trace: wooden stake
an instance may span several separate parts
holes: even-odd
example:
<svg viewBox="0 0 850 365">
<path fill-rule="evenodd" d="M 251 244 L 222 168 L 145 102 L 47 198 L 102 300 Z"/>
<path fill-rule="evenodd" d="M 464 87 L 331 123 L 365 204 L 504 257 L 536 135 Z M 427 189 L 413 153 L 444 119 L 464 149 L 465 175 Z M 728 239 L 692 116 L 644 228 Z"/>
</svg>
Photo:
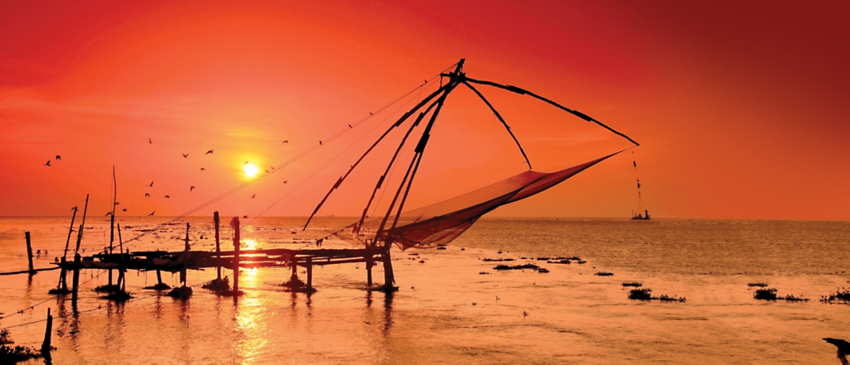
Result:
<svg viewBox="0 0 850 365">
<path fill-rule="evenodd" d="M 52 323 L 53 318 L 50 313 L 50 308 L 48 308 L 47 313 L 47 318 L 45 334 L 43 343 L 41 349 L 42 355 L 49 359 L 51 347 Z"/>
<path fill-rule="evenodd" d="M 29 271 L 30 275 L 34 274 L 35 273 L 32 259 L 33 259 L 33 257 L 31 245 L 31 239 L 30 232 L 26 230 L 25 234 L 27 250 L 28 259 Z"/>
<path fill-rule="evenodd" d="M 221 267 L 220 262 L 221 258 L 220 253 L 220 238 L 219 229 L 220 221 L 219 214 L 216 210 L 214 213 L 215 235 L 215 239 L 217 259 L 217 280 L 221 280 Z"/>
</svg>

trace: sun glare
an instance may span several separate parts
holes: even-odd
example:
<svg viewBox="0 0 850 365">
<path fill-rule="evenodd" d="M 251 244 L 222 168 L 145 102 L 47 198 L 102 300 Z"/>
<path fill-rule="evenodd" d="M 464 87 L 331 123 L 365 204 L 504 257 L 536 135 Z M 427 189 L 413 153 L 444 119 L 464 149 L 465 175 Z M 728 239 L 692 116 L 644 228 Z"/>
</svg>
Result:
<svg viewBox="0 0 850 365">
<path fill-rule="evenodd" d="M 251 164 L 245 164 L 243 168 L 246 176 L 249 177 L 253 177 L 259 172 L 259 168 L 255 165 Z"/>
</svg>

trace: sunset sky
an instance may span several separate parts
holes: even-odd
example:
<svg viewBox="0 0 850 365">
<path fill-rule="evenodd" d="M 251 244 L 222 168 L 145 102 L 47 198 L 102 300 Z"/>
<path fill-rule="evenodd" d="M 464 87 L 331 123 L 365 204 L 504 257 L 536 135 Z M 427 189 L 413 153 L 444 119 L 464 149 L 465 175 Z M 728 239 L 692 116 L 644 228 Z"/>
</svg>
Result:
<svg viewBox="0 0 850 365">
<path fill-rule="evenodd" d="M 217 210 L 226 215 L 306 215 L 366 148 L 404 109 L 396 103 L 381 114 L 377 111 L 465 57 L 468 77 L 519 86 L 590 115 L 642 144 L 534 197 L 496 211 L 491 216 L 626 217 L 638 206 L 632 151 L 637 161 L 644 207 L 657 217 L 850 220 L 850 122 L 850 2 L 686 1 L 449 1 L 336 2 L 288 1 L 250 2 L 173 1 L 111 2 L 0 1 L 0 216 L 66 216 L 91 193 L 90 214 L 102 216 L 111 207 L 112 165 L 117 170 L 119 215 L 171 216 L 186 213 L 255 178 L 244 176 L 245 162 L 259 167 L 262 179 L 193 213 L 202 216 Z M 490 110 L 468 90 L 459 88 L 449 96 L 423 160 L 422 176 L 417 178 L 410 208 L 453 196 L 524 171 L 522 156 Z M 630 143 L 597 126 L 529 98 L 482 85 L 478 87 L 504 116 L 528 153 L 535 170 L 554 171 L 630 147 Z M 364 170 L 333 196 L 320 214 L 358 215 L 398 138 L 394 139 L 364 163 Z M 403 101 L 415 100 L 438 87 L 437 78 Z M 308 151 L 312 151 L 269 175 L 264 172 Z"/>
</svg>

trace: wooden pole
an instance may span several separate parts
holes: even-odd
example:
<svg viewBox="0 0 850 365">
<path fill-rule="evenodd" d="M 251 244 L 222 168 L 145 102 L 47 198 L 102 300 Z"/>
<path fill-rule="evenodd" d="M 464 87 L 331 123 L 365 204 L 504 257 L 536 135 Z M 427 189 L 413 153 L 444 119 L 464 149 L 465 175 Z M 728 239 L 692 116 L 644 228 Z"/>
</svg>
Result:
<svg viewBox="0 0 850 365">
<path fill-rule="evenodd" d="M 78 293 L 80 270 L 80 265 L 81 257 L 79 253 L 76 253 L 74 260 L 73 276 L 72 289 L 72 304 L 75 305 L 78 298 Z M 82 230 L 82 225 L 81 228 Z"/>
<path fill-rule="evenodd" d="M 156 271 L 157 276 L 158 284 L 162 284 L 161 273 L 161 272 L 158 268 Z"/>
<path fill-rule="evenodd" d="M 234 230 L 233 242 L 234 246 L 234 264 L 233 268 L 234 272 L 234 284 L 233 289 L 234 295 L 238 295 L 239 291 L 239 274 L 240 252 L 240 224 L 238 216 L 231 219 L 231 225 Z"/>
<path fill-rule="evenodd" d="M 307 280 L 307 289 L 308 291 L 312 291 L 312 257 L 308 256 L 306 259 Z"/>
<path fill-rule="evenodd" d="M 298 261 L 297 257 L 293 254 L 290 259 L 291 272 L 291 276 L 290 281 L 294 281 L 297 277 L 297 271 Z"/>
<path fill-rule="evenodd" d="M 184 250 L 182 267 L 180 273 L 180 280 L 184 287 L 186 286 L 187 276 L 187 269 L 189 250 L 190 249 L 189 244 L 189 235 L 190 225 L 187 221 L 186 226 L 186 232 Z"/>
<path fill-rule="evenodd" d="M 217 263 L 217 280 L 221 281 L 221 267 L 220 263 L 221 259 L 220 250 L 220 234 L 219 230 L 220 220 L 218 211 L 215 211 L 214 214 L 215 236 L 216 251 Z"/>
<path fill-rule="evenodd" d="M 66 239 L 66 243 L 65 247 L 61 261 L 62 267 L 60 273 L 59 283 L 58 287 L 63 291 L 67 291 L 67 271 L 65 268 L 66 259 L 71 235 L 72 235 L 75 218 L 78 210 L 77 206 L 73 207 L 73 212 L 71 224 L 69 228 L 69 232 Z"/>
<path fill-rule="evenodd" d="M 83 234 L 84 226 L 87 214 L 87 207 L 89 199 L 89 195 L 87 194 L 83 217 L 82 222 L 78 231 L 77 241 L 76 244 L 75 253 L 78 253 L 79 251 Z"/>
<path fill-rule="evenodd" d="M 61 267 L 59 283 L 59 288 L 63 291 L 67 291 L 67 272 L 65 268 L 66 258 L 62 256 L 61 261 Z"/>
<path fill-rule="evenodd" d="M 70 238 L 72 234 L 76 214 L 78 210 L 79 209 L 75 206 L 73 209 L 74 212 L 72 216 L 72 219 L 68 235 L 66 241 L 65 249 L 63 254 L 63 258 L 67 257 L 67 253 L 69 246 Z"/>
<path fill-rule="evenodd" d="M 120 222 L 117 226 L 118 231 L 119 243 L 119 251 L 121 259 L 121 265 L 119 269 L 119 284 L 121 291 L 125 291 L 126 286 L 125 285 L 125 273 L 126 271 L 123 266 L 124 260 L 123 242 L 121 234 Z"/>
<path fill-rule="evenodd" d="M 372 269 L 373 263 L 371 254 L 369 254 L 369 255 L 365 257 L 366 261 L 367 279 L 367 284 L 370 288 L 373 284 L 372 273 Z"/>
<path fill-rule="evenodd" d="M 35 273 L 32 259 L 33 259 L 33 257 L 31 245 L 31 239 L 30 232 L 26 230 L 25 235 L 27 250 L 28 259 L 29 271 L 30 275 L 34 274 Z"/>
<path fill-rule="evenodd" d="M 50 308 L 48 308 L 47 313 L 47 318 L 45 334 L 43 342 L 41 349 L 42 354 L 47 358 L 51 355 L 49 355 L 51 348 L 52 323 L 53 318 L 50 312 Z"/>
<path fill-rule="evenodd" d="M 113 203 L 111 213 L 110 237 L 109 248 L 109 254 L 113 254 L 113 248 L 115 228 L 115 210 L 117 199 L 117 181 L 115 171 L 115 167 L 113 164 Z M 111 288 L 112 284 L 112 269 L 108 269 L 108 284 Z"/>
<path fill-rule="evenodd" d="M 391 245 L 387 245 L 384 251 L 383 264 L 385 280 L 385 289 L 389 290 L 393 288 L 394 282 L 394 275 L 391 260 L 390 253 Z"/>
</svg>

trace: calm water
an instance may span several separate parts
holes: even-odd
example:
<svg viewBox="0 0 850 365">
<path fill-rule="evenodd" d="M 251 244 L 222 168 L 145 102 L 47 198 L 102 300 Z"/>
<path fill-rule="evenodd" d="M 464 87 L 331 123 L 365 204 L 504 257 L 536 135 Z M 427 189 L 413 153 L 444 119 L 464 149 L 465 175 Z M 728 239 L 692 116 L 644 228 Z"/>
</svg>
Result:
<svg viewBox="0 0 850 365">
<path fill-rule="evenodd" d="M 329 266 L 314 270 L 314 285 L 320 290 L 311 296 L 284 292 L 279 285 L 289 277 L 286 269 L 244 270 L 240 283 L 247 294 L 237 299 L 219 297 L 197 287 L 194 296 L 185 303 L 141 288 L 156 282 L 154 273 L 129 273 L 127 287 L 137 297 L 123 305 L 100 299 L 91 289 L 106 282 L 106 275 L 85 271 L 77 315 L 72 312 L 70 301 L 45 294 L 57 281 L 58 271 L 0 277 L 1 328 L 43 319 L 49 306 L 55 315 L 53 361 L 57 364 L 112 363 L 459 363 L 574 363 L 578 364 L 663 363 L 838 363 L 833 346 L 821 341 L 822 337 L 850 338 L 850 306 L 821 304 L 817 299 L 848 285 L 846 244 L 850 239 L 850 222 L 667 220 L 644 222 L 593 219 L 539 220 L 484 219 L 444 250 L 393 251 L 399 293 L 389 296 L 365 291 L 365 269 L 356 265 Z M 69 219 L 0 219 L 0 271 L 26 270 L 24 231 L 31 230 L 35 249 L 50 251 L 36 259 L 36 267 L 46 267 L 62 251 L 68 230 Z M 300 220 L 265 219 L 243 228 L 244 245 L 251 247 L 286 247 L 289 232 Z M 182 249 L 183 226 L 171 226 L 131 243 L 130 249 Z M 628 300 L 622 281 L 639 281 L 656 293 L 687 297 L 687 303 L 636 302 Z M 747 282 L 765 281 L 782 294 L 802 295 L 813 300 L 801 303 L 755 301 Z M 82 245 L 89 254 L 99 251 L 109 240 L 108 220 L 89 220 Z M 535 262 L 551 270 L 548 274 L 527 271 L 497 272 L 491 269 L 498 263 L 480 261 L 484 258 L 516 258 L 518 263 Z M 44 322 L 9 329 L 17 344 L 40 344 L 44 331 Z M 212 246 L 211 219 L 192 219 L 194 249 L 209 250 Z M 121 219 L 124 239 L 164 221 L 163 219 Z M 557 265 L 529 259 L 552 255 L 579 256 L 589 261 L 585 264 Z M 189 285 L 198 285 L 214 277 L 215 271 L 189 272 Z M 164 274 L 164 281 L 176 285 L 178 275 Z M 319 224 L 334 226 L 348 221 L 327 219 Z M 614 272 L 610 278 L 592 275 L 599 270 Z M 32 310 L 16 311 L 43 302 Z"/>
</svg>

